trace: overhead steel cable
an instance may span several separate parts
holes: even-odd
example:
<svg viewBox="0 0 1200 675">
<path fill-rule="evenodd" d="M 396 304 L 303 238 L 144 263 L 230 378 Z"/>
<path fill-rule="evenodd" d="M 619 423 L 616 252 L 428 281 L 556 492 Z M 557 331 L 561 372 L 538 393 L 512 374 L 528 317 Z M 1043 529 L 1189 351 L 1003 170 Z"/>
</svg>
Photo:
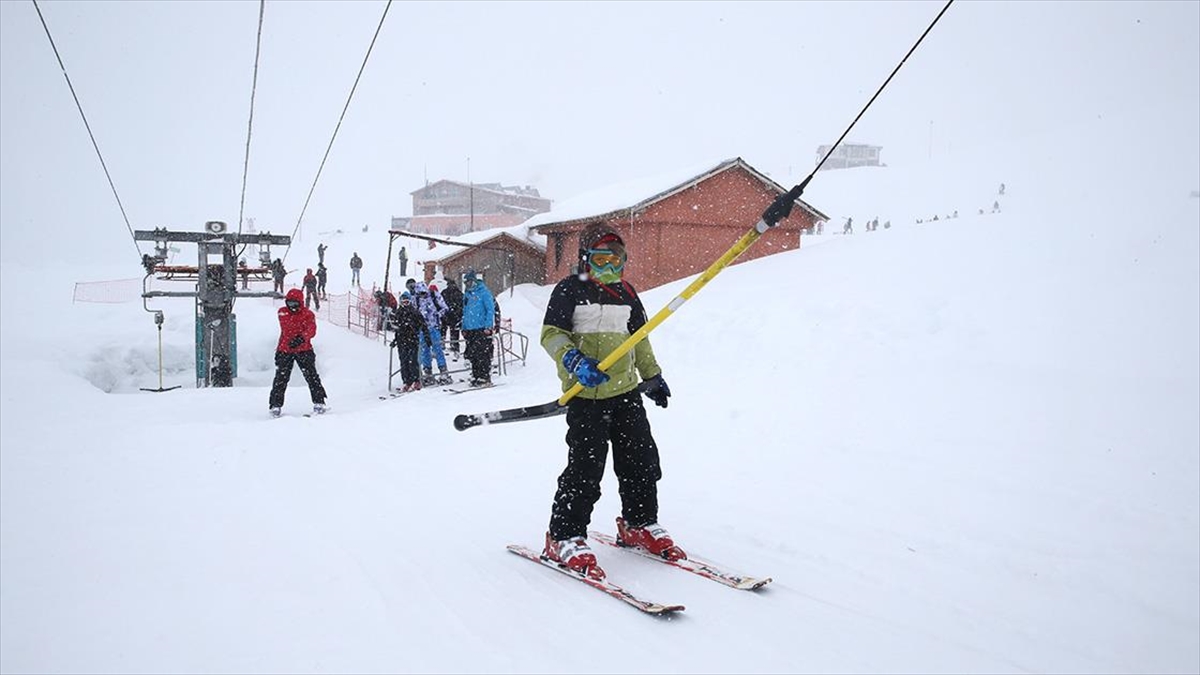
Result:
<svg viewBox="0 0 1200 675">
<path fill-rule="evenodd" d="M 246 145 L 245 151 L 241 195 L 239 210 L 238 229 L 238 235 L 242 233 L 244 218 L 244 210 L 248 172 L 248 165 L 250 153 L 258 72 L 261 50 L 261 41 L 264 15 L 265 11 L 265 0 L 260 0 L 260 5 L 253 72 Z M 248 244 L 243 244 L 242 248 L 238 253 L 237 258 L 240 258 Z"/>
<path fill-rule="evenodd" d="M 291 235 L 293 241 L 305 214 L 318 181 L 332 148 L 337 135 L 373 49 L 391 4 L 393 0 L 388 0 L 378 25 L 356 77 L 324 155 Z M 289 244 L 282 259 L 285 260 L 290 250 L 291 244 Z"/>
<path fill-rule="evenodd" d="M 33 3 L 56 58 L 76 104 L 114 196 L 136 249 L 140 258 L 142 253 L 123 205 L 116 190 L 115 185 L 101 152 L 93 132 L 87 120 L 78 96 L 68 75 L 60 54 L 50 32 L 37 0 L 32 0 Z"/>
<path fill-rule="evenodd" d="M 238 223 L 238 236 L 242 234 L 244 219 L 244 210 L 248 172 L 248 164 L 249 160 L 253 126 L 254 108 L 256 97 L 257 79 L 261 50 L 261 40 L 265 8 L 265 0 L 260 0 L 255 53 L 253 71 L 246 145 L 244 159 L 243 174 Z M 244 243 L 234 257 L 235 261 L 240 260 L 249 243 Z M 236 303 L 236 294 L 231 302 Z"/>
<path fill-rule="evenodd" d="M 775 198 L 763 213 L 761 219 L 722 255 L 700 274 L 677 296 L 598 363 L 597 368 L 605 372 L 670 316 L 757 241 L 761 236 L 790 215 L 793 207 L 820 167 L 868 109 L 954 1 L 949 1 L 847 128 L 813 171 L 799 184 Z M 476 426 L 549 417 L 565 413 L 568 402 L 585 388 L 577 382 L 557 399 L 544 404 L 477 414 L 460 414 L 454 418 L 454 427 L 462 432 Z"/>
<path fill-rule="evenodd" d="M 938 22 L 955 0 L 948 0 L 946 4 L 896 66 L 887 78 L 838 139 L 829 149 L 825 155 L 801 185 L 806 185 L 820 169 L 826 161 L 857 123 L 871 105 L 887 86 L 900 69 Z"/>
</svg>

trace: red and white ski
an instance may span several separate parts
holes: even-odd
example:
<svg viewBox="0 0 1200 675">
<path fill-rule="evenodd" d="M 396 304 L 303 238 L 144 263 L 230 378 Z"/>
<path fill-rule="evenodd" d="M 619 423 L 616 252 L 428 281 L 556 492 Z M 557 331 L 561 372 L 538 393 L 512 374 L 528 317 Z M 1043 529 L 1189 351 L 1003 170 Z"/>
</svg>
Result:
<svg viewBox="0 0 1200 675">
<path fill-rule="evenodd" d="M 526 547 L 519 545 L 511 544 L 506 547 L 512 553 L 560 572 L 635 607 L 643 612 L 654 615 L 667 616 L 685 609 L 683 605 L 664 605 L 639 598 L 623 588 L 606 579 L 602 580 L 596 580 L 579 574 L 558 563 L 544 558 L 538 553 Z"/>
<path fill-rule="evenodd" d="M 597 531 L 589 531 L 589 539 L 683 570 L 738 590 L 756 590 L 771 582 L 771 578 L 759 578 L 747 576 L 715 563 L 693 556 L 689 551 L 687 559 L 675 561 L 668 560 L 642 549 L 623 545 L 613 536 Z"/>
</svg>

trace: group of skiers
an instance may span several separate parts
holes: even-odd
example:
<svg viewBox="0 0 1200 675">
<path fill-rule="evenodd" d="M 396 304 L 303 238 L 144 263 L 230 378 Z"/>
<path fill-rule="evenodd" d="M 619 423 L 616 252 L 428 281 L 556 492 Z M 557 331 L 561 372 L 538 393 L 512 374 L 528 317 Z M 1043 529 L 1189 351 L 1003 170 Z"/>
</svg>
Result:
<svg viewBox="0 0 1200 675">
<path fill-rule="evenodd" d="M 328 299 L 326 289 L 328 273 L 323 261 L 320 261 L 315 272 L 312 268 L 307 268 L 301 283 L 303 301 L 306 307 L 320 308 L 320 301 Z M 280 294 L 284 293 L 286 275 L 290 272 L 285 269 L 282 259 L 276 258 L 269 266 L 273 281 L 273 291 Z"/>
<path fill-rule="evenodd" d="M 593 509 L 599 498 L 610 445 L 622 506 L 616 524 L 618 541 L 672 561 L 688 557 L 658 521 L 657 483 L 662 477 L 659 453 L 641 398 L 643 394 L 665 409 L 671 394 L 648 338 L 640 341 L 602 372 L 598 365 L 649 320 L 636 290 L 622 277 L 628 257 L 621 235 L 603 224 L 587 227 L 580 236 L 578 270 L 557 283 L 551 294 L 541 329 L 541 346 L 555 362 L 563 393 L 581 385 L 582 390 L 566 403 L 568 462 L 558 479 L 542 556 L 582 576 L 600 580 L 606 576 L 586 540 Z M 433 379 L 432 362 L 435 358 L 444 377 L 446 368 L 441 345 L 442 328 L 459 327 L 467 342 L 466 354 L 472 365 L 472 385 L 484 386 L 490 383 L 492 335 L 498 326 L 498 311 L 492 294 L 474 270 L 465 274 L 460 315 L 455 284 L 448 280 L 445 295 L 425 283 L 410 279 L 387 320 L 400 355 L 402 378 L 408 392 Z M 272 415 L 278 416 L 293 363 L 298 363 L 307 381 L 316 413 L 324 412 L 326 395 L 316 370 L 311 340 L 316 334 L 315 319 L 299 289 L 292 289 L 278 312 L 281 332 L 276 354 L 276 374 L 269 402 Z M 451 350 L 457 351 L 458 339 L 451 339 Z"/>
<path fill-rule="evenodd" d="M 391 343 L 398 351 L 403 392 L 416 391 L 426 386 L 451 383 L 443 342 L 448 343 L 453 360 L 457 361 L 460 350 L 460 332 L 466 343 L 465 355 L 471 366 L 470 386 L 491 386 L 491 366 L 494 350 L 491 337 L 499 327 L 498 305 L 481 277 L 473 270 L 468 270 L 464 276 L 465 291 L 460 290 L 453 279 L 448 280 L 445 292 L 440 292 L 436 285 L 408 279 L 395 308 L 383 308 L 386 328 L 395 335 Z M 438 375 L 432 373 L 435 360 L 438 367 Z"/>
</svg>

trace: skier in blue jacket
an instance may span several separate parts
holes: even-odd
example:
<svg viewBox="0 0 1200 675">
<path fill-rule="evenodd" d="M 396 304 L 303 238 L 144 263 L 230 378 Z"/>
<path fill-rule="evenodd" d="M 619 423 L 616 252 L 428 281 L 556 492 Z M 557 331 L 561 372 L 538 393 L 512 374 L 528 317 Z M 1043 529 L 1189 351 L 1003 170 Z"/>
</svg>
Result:
<svg viewBox="0 0 1200 675">
<path fill-rule="evenodd" d="M 493 356 L 492 336 L 495 328 L 495 301 L 490 291 L 479 276 L 474 270 L 468 270 L 464 277 L 464 286 L 462 318 L 462 332 L 466 341 L 465 356 L 471 364 L 472 374 L 470 385 L 475 387 L 491 385 L 491 364 Z"/>
</svg>

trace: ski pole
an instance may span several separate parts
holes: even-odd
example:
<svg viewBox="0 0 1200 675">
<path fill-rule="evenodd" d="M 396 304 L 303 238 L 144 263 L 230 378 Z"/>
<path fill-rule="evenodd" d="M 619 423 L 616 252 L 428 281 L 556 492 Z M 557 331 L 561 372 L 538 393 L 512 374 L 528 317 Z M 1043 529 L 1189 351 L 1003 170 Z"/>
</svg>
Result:
<svg viewBox="0 0 1200 675">
<path fill-rule="evenodd" d="M 778 196 L 764 212 L 760 221 L 672 301 L 598 364 L 599 370 L 603 371 L 610 367 L 732 262 L 780 220 L 787 217 L 808 184 L 934 27 L 955 0 L 947 0 L 945 5 L 857 115 L 808 176 L 800 183 L 787 192 Z M 554 416 L 565 412 L 565 405 L 585 387 L 577 382 L 558 399 L 545 404 L 472 415 L 460 414 L 454 418 L 455 428 L 461 431 L 478 425 L 507 422 Z"/>
<path fill-rule="evenodd" d="M 811 179 L 811 174 L 803 182 L 777 197 L 764 212 L 759 222 L 670 302 L 598 364 L 599 370 L 605 370 L 644 339 L 652 331 L 759 239 L 764 233 L 790 214 L 792 208 Z M 558 399 L 536 406 L 530 406 L 475 415 L 460 414 L 453 419 L 455 428 L 462 431 L 478 425 L 526 420 L 554 416 L 565 412 L 567 402 L 583 390 L 583 386 L 577 383 Z"/>
<path fill-rule="evenodd" d="M 811 179 L 811 174 L 804 181 L 787 192 L 778 196 L 764 212 L 757 224 L 747 232 L 729 249 L 702 273 L 677 296 L 630 336 L 598 364 L 598 370 L 605 371 L 643 340 L 656 328 L 757 241 L 764 233 L 790 214 L 792 208 Z M 584 389 L 583 385 L 577 382 L 557 400 L 558 405 L 563 406 Z"/>
</svg>

